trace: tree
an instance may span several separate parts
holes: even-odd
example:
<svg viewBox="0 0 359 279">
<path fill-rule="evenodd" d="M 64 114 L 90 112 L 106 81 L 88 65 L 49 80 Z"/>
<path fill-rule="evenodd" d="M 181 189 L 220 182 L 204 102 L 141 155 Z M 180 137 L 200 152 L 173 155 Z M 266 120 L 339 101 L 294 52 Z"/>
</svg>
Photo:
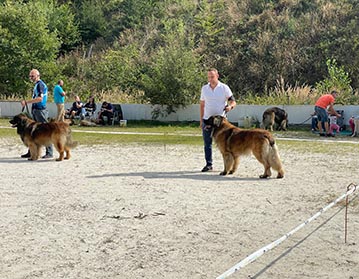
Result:
<svg viewBox="0 0 359 279">
<path fill-rule="evenodd" d="M 0 85 L 0 90 L 3 95 L 24 95 L 27 88 L 27 84 L 24 80 L 31 68 L 37 68 L 42 73 L 53 73 L 56 54 L 59 47 L 59 42 L 56 37 L 56 33 L 50 33 L 48 29 L 48 23 L 46 14 L 43 6 L 38 3 L 25 4 L 9 3 L 4 3 L 0 10 L 0 78 L 3 82 Z"/>
<path fill-rule="evenodd" d="M 140 80 L 140 86 L 145 93 L 145 97 L 152 105 L 160 105 L 160 109 L 155 111 L 153 115 L 155 119 L 160 114 L 165 113 L 170 114 L 180 107 L 184 107 L 193 103 L 198 102 L 199 96 L 199 89 L 204 77 L 201 70 L 198 66 L 199 62 L 199 57 L 194 53 L 190 46 L 194 44 L 186 35 L 183 22 L 173 21 L 165 22 L 165 38 L 166 44 L 158 48 L 150 62 L 145 68 Z"/>
<path fill-rule="evenodd" d="M 5 96 L 24 96 L 30 84 L 26 82 L 28 73 L 33 68 L 37 68 L 40 72 L 47 83 L 53 82 L 58 72 L 55 62 L 58 55 L 61 44 L 69 46 L 76 42 L 76 27 L 65 21 L 71 20 L 71 16 L 66 17 L 68 10 L 65 5 L 63 10 L 57 10 L 52 1 L 34 1 L 28 2 L 7 1 L 0 6 L 0 93 Z M 57 20 L 56 14 L 62 14 L 61 19 Z M 50 24 L 49 18 L 52 18 L 52 23 Z"/>
</svg>

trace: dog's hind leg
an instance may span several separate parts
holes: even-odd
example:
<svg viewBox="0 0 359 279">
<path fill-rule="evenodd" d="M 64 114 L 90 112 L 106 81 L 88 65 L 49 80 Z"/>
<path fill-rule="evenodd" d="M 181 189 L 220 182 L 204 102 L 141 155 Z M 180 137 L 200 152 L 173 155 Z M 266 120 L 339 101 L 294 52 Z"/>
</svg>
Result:
<svg viewBox="0 0 359 279">
<path fill-rule="evenodd" d="M 276 145 L 273 145 L 271 149 L 269 154 L 268 155 L 269 161 L 271 166 L 274 170 L 278 172 L 277 177 L 278 178 L 283 178 L 284 176 L 284 172 L 283 168 L 279 155 L 278 150 Z"/>
<path fill-rule="evenodd" d="M 70 159 L 71 157 L 70 147 L 69 149 L 66 145 L 65 148 L 66 156 L 63 158 L 66 160 Z"/>
<path fill-rule="evenodd" d="M 59 140 L 57 143 L 56 141 L 55 147 L 59 154 L 59 157 L 55 160 L 58 161 L 62 161 L 64 158 L 64 146 Z"/>
<path fill-rule="evenodd" d="M 267 156 L 262 156 L 264 155 L 260 152 L 256 152 L 258 151 L 253 150 L 253 154 L 256 158 L 264 167 L 264 174 L 259 176 L 261 178 L 267 178 L 271 176 L 271 166 L 269 161 L 267 157 L 266 159 Z M 264 152 L 263 150 L 262 152 Z"/>
<path fill-rule="evenodd" d="M 259 177 L 263 179 L 267 178 L 271 176 L 271 170 L 270 166 L 268 162 L 261 163 L 264 165 L 264 174 L 259 176 Z"/>
<path fill-rule="evenodd" d="M 280 130 L 285 131 L 287 130 L 287 120 L 282 120 L 281 124 L 280 125 Z"/>
</svg>

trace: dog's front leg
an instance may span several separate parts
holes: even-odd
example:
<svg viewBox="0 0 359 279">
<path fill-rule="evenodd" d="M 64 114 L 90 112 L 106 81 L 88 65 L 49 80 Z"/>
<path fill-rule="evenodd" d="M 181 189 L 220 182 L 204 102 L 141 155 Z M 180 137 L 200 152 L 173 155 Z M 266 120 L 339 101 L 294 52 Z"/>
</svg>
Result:
<svg viewBox="0 0 359 279">
<path fill-rule="evenodd" d="M 29 146 L 28 146 L 30 151 L 31 157 L 27 160 L 38 160 L 39 156 L 39 147 L 35 144 L 29 144 Z"/>
<path fill-rule="evenodd" d="M 238 156 L 236 157 L 233 153 L 233 165 L 229 172 L 229 174 L 233 174 L 237 169 L 239 165 L 240 161 L 240 157 Z"/>
<path fill-rule="evenodd" d="M 219 174 L 222 175 L 226 175 L 231 171 L 233 167 L 234 161 L 233 157 L 231 153 L 226 152 L 226 153 L 223 154 L 224 168 L 224 170 Z"/>
</svg>

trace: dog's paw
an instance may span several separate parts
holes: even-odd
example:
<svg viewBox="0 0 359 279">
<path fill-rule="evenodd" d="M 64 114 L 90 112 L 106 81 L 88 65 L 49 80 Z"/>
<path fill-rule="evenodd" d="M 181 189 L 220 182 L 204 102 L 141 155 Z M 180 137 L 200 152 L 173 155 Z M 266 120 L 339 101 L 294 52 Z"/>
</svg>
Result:
<svg viewBox="0 0 359 279">
<path fill-rule="evenodd" d="M 227 175 L 227 172 L 226 171 L 222 171 L 222 173 L 221 171 L 219 175 L 223 175 L 223 176 Z"/>
<path fill-rule="evenodd" d="M 269 175 L 263 174 L 265 175 L 260 175 L 259 178 L 264 179 L 269 178 Z"/>
<path fill-rule="evenodd" d="M 284 177 L 284 175 L 283 174 L 279 174 L 278 172 L 277 179 L 285 178 Z"/>
<path fill-rule="evenodd" d="M 228 174 L 231 175 L 235 172 L 232 170 L 233 171 L 229 171 Z"/>
</svg>

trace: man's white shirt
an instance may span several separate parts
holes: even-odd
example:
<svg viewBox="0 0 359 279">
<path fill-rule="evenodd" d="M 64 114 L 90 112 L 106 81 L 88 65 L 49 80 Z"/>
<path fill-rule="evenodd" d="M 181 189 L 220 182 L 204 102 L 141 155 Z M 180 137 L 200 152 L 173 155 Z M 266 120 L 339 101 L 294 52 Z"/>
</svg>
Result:
<svg viewBox="0 0 359 279">
<path fill-rule="evenodd" d="M 213 89 L 211 88 L 209 83 L 205 85 L 202 87 L 200 100 L 205 102 L 203 119 L 207 119 L 215 115 L 222 115 L 224 109 L 227 104 L 228 98 L 230 98 L 233 94 L 229 86 L 221 82 L 218 82 L 217 86 Z"/>
</svg>

